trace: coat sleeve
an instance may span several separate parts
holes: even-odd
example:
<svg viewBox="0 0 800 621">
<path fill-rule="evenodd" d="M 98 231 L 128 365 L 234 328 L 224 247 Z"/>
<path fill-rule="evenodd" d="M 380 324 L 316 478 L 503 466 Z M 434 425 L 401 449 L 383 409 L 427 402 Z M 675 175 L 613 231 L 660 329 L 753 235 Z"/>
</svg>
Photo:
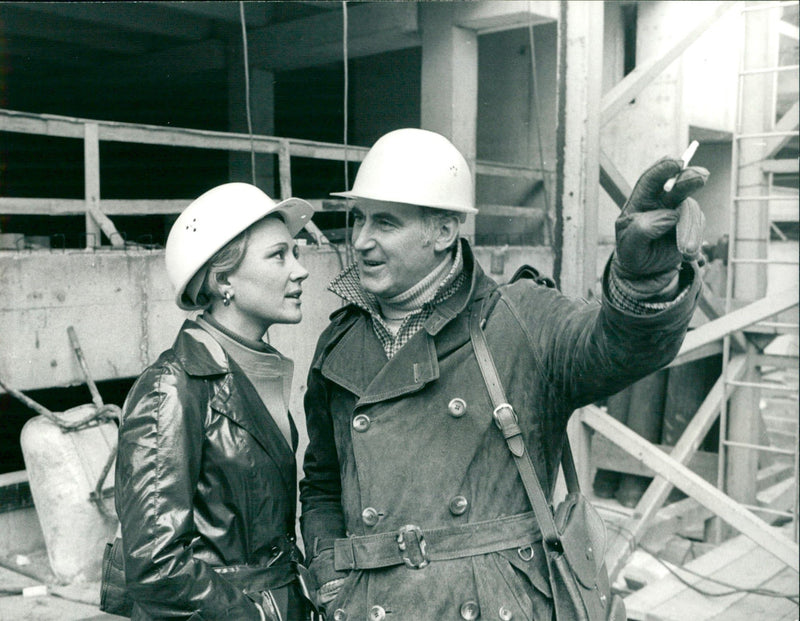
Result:
<svg viewBox="0 0 800 621">
<path fill-rule="evenodd" d="M 304 459 L 304 477 L 300 484 L 300 499 L 302 507 L 301 526 L 309 566 L 319 586 L 331 580 L 343 577 L 346 573 L 336 572 L 333 567 L 332 554 L 319 552 L 330 548 L 334 539 L 345 537 L 346 529 L 341 500 L 341 487 L 340 470 L 335 440 L 335 433 L 330 411 L 327 387 L 320 371 L 323 344 L 327 338 L 324 332 L 308 377 L 308 385 L 304 400 L 309 440 Z"/>
<path fill-rule="evenodd" d="M 681 276 L 682 289 L 688 289 L 679 300 L 663 309 L 649 314 L 636 314 L 614 304 L 606 293 L 601 303 L 569 298 L 555 290 L 536 285 L 529 281 L 520 281 L 509 286 L 505 294 L 509 308 L 525 332 L 551 401 L 558 401 L 562 410 L 568 412 L 617 392 L 626 386 L 668 364 L 676 355 L 682 343 L 700 291 L 700 280 L 693 265 L 684 264 Z M 607 294 L 608 266 L 602 283 Z"/>
<path fill-rule="evenodd" d="M 193 498 L 200 473 L 204 432 L 206 390 L 188 390 L 187 379 L 183 373 L 164 365 L 148 369 L 137 381 L 126 401 L 120 433 L 116 478 L 116 503 L 121 526 L 127 588 L 133 600 L 153 619 L 185 619 L 198 612 L 206 619 L 261 619 L 255 604 L 238 589 L 222 578 L 207 564 L 193 558 L 191 544 L 197 535 L 193 517 Z"/>
</svg>

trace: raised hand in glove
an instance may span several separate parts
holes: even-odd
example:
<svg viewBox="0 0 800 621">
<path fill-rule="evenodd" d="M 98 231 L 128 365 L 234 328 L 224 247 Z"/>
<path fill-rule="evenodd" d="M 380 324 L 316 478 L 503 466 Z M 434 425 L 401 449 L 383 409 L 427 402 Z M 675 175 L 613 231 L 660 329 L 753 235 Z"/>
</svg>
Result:
<svg viewBox="0 0 800 621">
<path fill-rule="evenodd" d="M 679 267 L 683 260 L 693 261 L 698 258 L 703 237 L 704 217 L 697 203 L 689 195 L 703 186 L 709 174 L 706 169 L 694 166 L 683 168 L 682 159 L 662 158 L 641 175 L 616 222 L 616 251 L 611 267 L 614 276 L 628 294 L 642 301 L 657 301 L 669 299 L 677 292 Z M 663 189 L 666 180 L 678 176 L 670 192 Z"/>
</svg>

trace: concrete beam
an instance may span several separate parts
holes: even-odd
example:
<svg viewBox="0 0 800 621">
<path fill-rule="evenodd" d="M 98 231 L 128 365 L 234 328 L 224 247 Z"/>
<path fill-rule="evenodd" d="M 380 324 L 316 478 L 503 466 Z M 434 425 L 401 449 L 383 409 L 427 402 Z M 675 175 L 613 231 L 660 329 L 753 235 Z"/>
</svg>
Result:
<svg viewBox="0 0 800 621">
<path fill-rule="evenodd" d="M 5 37 L 9 37 L 16 48 L 16 38 L 40 40 L 37 48 L 42 49 L 42 42 L 66 44 L 77 49 L 83 47 L 104 52 L 124 54 L 138 54 L 145 53 L 151 49 L 152 39 L 148 35 L 104 29 L 96 24 L 66 19 L 36 10 L 43 3 L 17 3 L 13 5 L 3 2 L 0 6 L 0 19 Z"/>
<path fill-rule="evenodd" d="M 493 32 L 558 20 L 559 14 L 559 1 L 553 1 L 495 0 L 491 1 L 454 3 L 452 7 L 454 14 L 454 24 L 460 27 L 471 29 L 481 33 Z"/>
<path fill-rule="evenodd" d="M 288 70 L 343 61 L 343 27 L 341 11 L 331 11 L 303 19 L 284 22 L 254 31 L 248 35 L 250 65 L 278 71 Z M 348 32 L 347 49 L 348 59 L 421 45 L 417 15 L 418 7 L 416 2 L 378 2 L 348 7 Z"/>
<path fill-rule="evenodd" d="M 210 35 L 211 22 L 207 19 L 172 12 L 167 4 L 158 2 L 32 2 L 24 4 L 26 10 L 106 27 L 120 28 L 124 31 L 135 31 L 148 34 L 187 40 L 202 40 Z"/>
</svg>

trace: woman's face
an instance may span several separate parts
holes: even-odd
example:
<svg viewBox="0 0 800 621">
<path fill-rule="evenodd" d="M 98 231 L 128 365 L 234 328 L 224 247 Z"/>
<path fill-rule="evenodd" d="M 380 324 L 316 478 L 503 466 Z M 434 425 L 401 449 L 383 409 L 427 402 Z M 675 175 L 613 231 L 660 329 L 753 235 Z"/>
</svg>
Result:
<svg viewBox="0 0 800 621">
<path fill-rule="evenodd" d="M 270 217 L 259 221 L 251 227 L 244 257 L 238 267 L 227 275 L 233 297 L 225 315 L 237 325 L 228 326 L 243 335 L 259 333 L 258 339 L 272 323 L 297 323 L 302 319 L 301 304 L 302 283 L 308 276 L 308 272 L 298 261 L 298 248 L 283 221 Z"/>
</svg>

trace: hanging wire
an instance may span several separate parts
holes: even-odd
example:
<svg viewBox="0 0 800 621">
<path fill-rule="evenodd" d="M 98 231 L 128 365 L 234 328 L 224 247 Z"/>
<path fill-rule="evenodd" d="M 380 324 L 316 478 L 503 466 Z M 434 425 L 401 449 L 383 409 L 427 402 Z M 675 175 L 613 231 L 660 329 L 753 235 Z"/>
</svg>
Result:
<svg viewBox="0 0 800 621">
<path fill-rule="evenodd" d="M 346 190 L 350 190 L 349 179 L 349 170 L 348 135 L 349 79 L 348 56 L 348 23 L 347 0 L 342 2 L 343 36 L 343 64 L 344 68 L 343 79 L 344 83 L 343 88 L 343 134 L 344 156 L 344 186 Z M 351 264 L 353 260 L 349 226 L 350 220 L 350 202 L 348 198 L 345 203 L 345 256 L 347 265 Z"/>
<path fill-rule="evenodd" d="M 541 103 L 538 84 L 535 52 L 531 3 L 528 1 L 528 33 L 530 53 L 532 77 L 533 101 L 540 167 L 540 171 L 542 176 L 542 188 L 545 207 L 544 212 L 544 219 L 546 243 L 552 243 L 552 234 L 550 218 L 550 205 L 548 189 L 548 177 L 545 165 L 541 136 L 542 123 L 540 117 Z M 529 138 L 530 132 L 527 133 Z"/>
<path fill-rule="evenodd" d="M 240 14 L 240 19 L 242 30 L 243 51 L 245 86 L 245 93 L 246 113 L 248 132 L 250 140 L 250 154 L 252 183 L 256 186 L 256 172 L 254 140 L 252 124 L 250 86 L 248 52 L 248 48 L 244 2 L 240 0 L 239 4 Z"/>
</svg>

